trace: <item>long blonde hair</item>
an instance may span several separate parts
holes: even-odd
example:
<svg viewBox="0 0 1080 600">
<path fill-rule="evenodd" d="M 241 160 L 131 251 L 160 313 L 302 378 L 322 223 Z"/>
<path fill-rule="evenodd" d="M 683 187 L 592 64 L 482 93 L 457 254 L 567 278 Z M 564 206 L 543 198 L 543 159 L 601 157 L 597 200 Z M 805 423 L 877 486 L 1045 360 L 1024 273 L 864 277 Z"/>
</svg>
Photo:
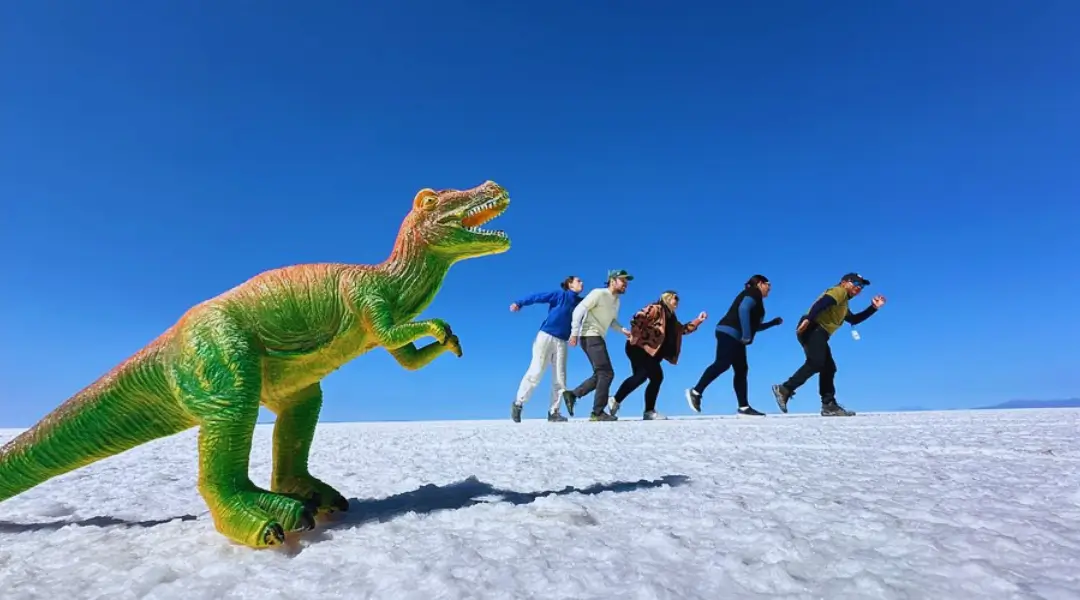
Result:
<svg viewBox="0 0 1080 600">
<path fill-rule="evenodd" d="M 660 302 L 670 310 L 674 315 L 675 310 L 671 305 L 671 299 L 678 299 L 678 293 L 673 290 L 665 290 L 660 296 Z"/>
</svg>

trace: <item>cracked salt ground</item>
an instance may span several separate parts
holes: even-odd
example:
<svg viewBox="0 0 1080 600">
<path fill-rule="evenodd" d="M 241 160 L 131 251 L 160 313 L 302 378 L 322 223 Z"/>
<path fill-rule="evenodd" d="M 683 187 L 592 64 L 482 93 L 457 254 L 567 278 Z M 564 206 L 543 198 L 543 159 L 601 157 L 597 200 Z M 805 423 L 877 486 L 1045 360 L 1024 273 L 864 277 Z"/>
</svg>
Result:
<svg viewBox="0 0 1080 600">
<path fill-rule="evenodd" d="M 302 537 L 285 549 L 259 552 L 232 545 L 216 532 L 196 489 L 195 431 L 185 432 L 60 477 L 0 504 L 0 595 L 6 600 L 41 598 L 161 599 L 322 597 L 408 599 L 777 598 L 1079 598 L 1080 584 L 1080 410 L 884 414 L 842 419 L 770 416 L 756 421 L 706 418 L 651 422 L 588 423 L 506 422 L 323 424 L 316 436 L 312 470 L 354 499 L 344 519 Z M 270 425 L 258 427 L 252 459 L 252 478 L 265 485 L 270 473 Z M 0 429 L 0 443 L 17 432 Z"/>
</svg>

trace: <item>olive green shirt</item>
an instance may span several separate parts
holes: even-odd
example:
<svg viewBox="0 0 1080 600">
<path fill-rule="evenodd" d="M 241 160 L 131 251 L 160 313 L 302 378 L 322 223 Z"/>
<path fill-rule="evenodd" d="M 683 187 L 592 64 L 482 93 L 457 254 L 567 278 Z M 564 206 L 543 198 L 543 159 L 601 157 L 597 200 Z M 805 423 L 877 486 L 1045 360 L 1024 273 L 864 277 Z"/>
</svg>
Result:
<svg viewBox="0 0 1080 600">
<path fill-rule="evenodd" d="M 835 303 L 819 313 L 813 320 L 829 334 L 831 335 L 843 325 L 849 312 L 849 308 L 848 304 L 849 298 L 848 294 L 845 288 L 839 285 L 828 289 L 819 297 L 815 301 L 826 295 L 832 297 L 835 301 Z"/>
</svg>

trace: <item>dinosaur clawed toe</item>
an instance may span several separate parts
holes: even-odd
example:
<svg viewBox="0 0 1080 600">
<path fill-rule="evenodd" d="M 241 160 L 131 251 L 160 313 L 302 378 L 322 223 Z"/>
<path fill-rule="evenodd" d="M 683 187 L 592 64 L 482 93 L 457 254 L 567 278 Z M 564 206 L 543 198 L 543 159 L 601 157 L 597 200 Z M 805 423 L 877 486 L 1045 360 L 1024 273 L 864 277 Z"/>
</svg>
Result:
<svg viewBox="0 0 1080 600">
<path fill-rule="evenodd" d="M 262 545 L 267 546 L 276 546 L 284 543 L 285 539 L 285 534 L 284 530 L 280 524 L 276 522 L 270 522 L 264 529 L 262 537 Z"/>
<path fill-rule="evenodd" d="M 304 507 L 316 516 L 333 514 L 337 512 L 346 512 L 349 508 L 349 502 L 344 496 L 330 486 L 312 476 L 298 476 L 274 485 L 275 491 L 296 499 L 302 502 Z"/>
</svg>

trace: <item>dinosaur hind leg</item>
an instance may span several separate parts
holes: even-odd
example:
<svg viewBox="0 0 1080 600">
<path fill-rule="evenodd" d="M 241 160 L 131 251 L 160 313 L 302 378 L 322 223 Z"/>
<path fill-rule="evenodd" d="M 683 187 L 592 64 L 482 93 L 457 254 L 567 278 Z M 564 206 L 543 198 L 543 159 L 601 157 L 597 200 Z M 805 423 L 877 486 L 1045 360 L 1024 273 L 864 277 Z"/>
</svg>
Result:
<svg viewBox="0 0 1080 600">
<path fill-rule="evenodd" d="M 226 314 L 210 313 L 197 322 L 186 325 L 178 340 L 179 346 L 172 376 L 182 404 L 200 423 L 200 432 L 198 441 L 199 461 L 198 488 L 209 508 L 217 530 L 234 541 L 255 548 L 274 546 L 284 542 L 286 532 L 314 527 L 314 516 L 301 501 L 257 487 L 249 478 L 249 461 L 254 427 L 257 420 L 261 387 L 261 360 L 251 335 L 230 320 Z"/>
<path fill-rule="evenodd" d="M 273 470 L 271 478 L 271 489 L 276 492 L 292 496 L 305 501 L 319 513 L 331 513 L 348 510 L 349 506 L 347 499 L 332 487 L 310 474 L 308 462 L 310 450 L 322 403 L 322 387 L 317 383 L 286 398 L 265 402 L 266 407 L 277 415 L 273 435 Z"/>
</svg>

